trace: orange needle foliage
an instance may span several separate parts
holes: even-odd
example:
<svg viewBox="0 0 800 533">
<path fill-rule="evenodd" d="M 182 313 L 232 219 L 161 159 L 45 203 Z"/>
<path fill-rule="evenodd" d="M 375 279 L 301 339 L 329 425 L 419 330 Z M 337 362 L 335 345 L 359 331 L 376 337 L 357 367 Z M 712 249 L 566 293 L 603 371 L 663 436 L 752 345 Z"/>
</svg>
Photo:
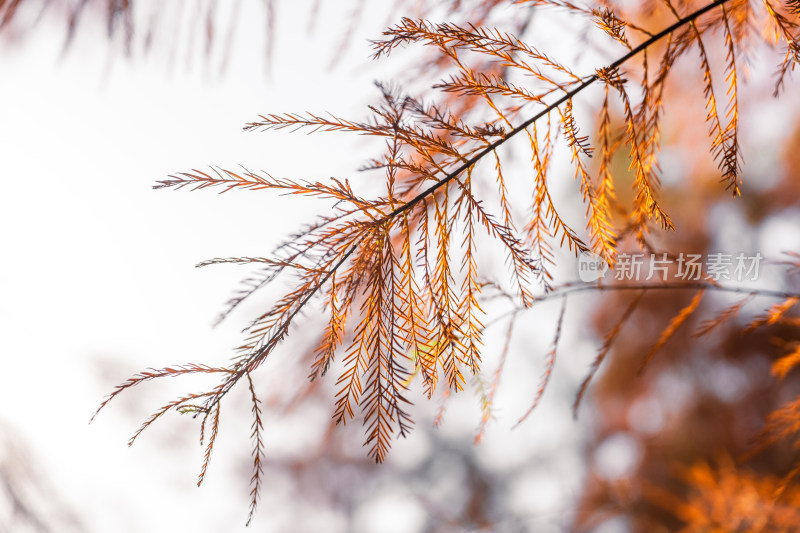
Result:
<svg viewBox="0 0 800 533">
<path fill-rule="evenodd" d="M 583 75 L 509 32 L 474 24 L 437 23 L 404 18 L 374 43 L 375 58 L 385 57 L 398 48 L 416 44 L 430 51 L 449 74 L 434 86 L 442 95 L 418 98 L 379 84 L 381 98 L 364 121 L 311 113 L 266 113 L 244 127 L 249 131 L 349 132 L 383 139 L 385 152 L 367 162 L 366 169 L 385 173 L 385 192 L 370 198 L 357 193 L 348 180 L 304 181 L 276 178 L 263 172 L 214 168 L 177 173 L 158 183 L 155 188 L 271 190 L 332 201 L 334 210 L 292 236 L 271 258 L 219 258 L 201 264 L 255 264 L 264 269 L 264 280 L 232 302 L 225 314 L 256 290 L 282 274 L 294 277 L 295 286 L 251 322 L 231 364 L 223 369 L 192 365 L 142 372 L 121 385 L 100 405 L 101 409 L 120 392 L 149 379 L 193 373 L 218 373 L 222 377 L 217 387 L 171 401 L 144 423 L 134 437 L 168 410 L 200 414 L 207 448 L 201 474 L 202 481 L 217 434 L 222 401 L 232 388 L 243 381 L 251 392 L 253 453 L 252 510 L 262 482 L 263 423 L 252 375 L 275 351 L 314 300 L 322 300 L 327 324 L 311 365 L 310 379 L 322 378 L 336 358 L 342 358 L 333 417 L 338 425 L 362 415 L 369 455 L 379 462 L 385 459 L 394 436 L 410 432 L 409 388 L 417 375 L 428 398 L 439 386 L 456 393 L 482 368 L 486 287 L 500 286 L 521 312 L 541 300 L 582 290 L 694 290 L 695 298 L 672 318 L 646 357 L 643 366 L 700 308 L 703 291 L 751 292 L 783 300 L 750 327 L 770 326 L 785 317 L 799 298 L 793 291 L 752 290 L 723 285 L 707 277 L 689 283 L 552 286 L 553 247 L 564 247 L 576 253 L 591 251 L 611 266 L 616 261 L 622 236 L 631 235 L 646 249 L 651 231 L 674 229 L 667 200 L 662 199 L 658 162 L 665 87 L 679 58 L 699 54 L 709 135 L 708 150 L 717 163 L 723 186 L 735 197 L 740 194 L 742 160 L 739 145 L 739 51 L 748 44 L 750 25 L 761 24 L 771 39 L 787 49 L 775 87 L 780 90 L 787 74 L 800 60 L 796 1 L 781 7 L 766 0 L 758 10 L 745 0 L 719 0 L 712 2 L 645 2 L 647 10 L 671 15 L 675 22 L 650 29 L 648 16 L 604 2 L 596 10 L 559 0 L 516 0 L 516 9 L 533 8 L 548 17 L 548 6 L 568 11 L 573 17 L 590 21 L 617 48 L 617 59 Z M 585 207 L 585 228 L 572 227 L 550 193 L 552 156 L 559 142 L 568 152 L 580 193 L 575 202 Z M 581 125 L 572 106 L 590 85 L 603 89 L 596 142 Z M 712 510 L 699 510 L 718 487 L 708 471 L 699 466 L 690 476 L 702 495 L 680 511 L 690 521 L 704 511 L 713 522 L 722 511 L 711 501 Z M 511 194 L 524 185 L 525 176 L 510 177 L 504 146 L 520 139 L 529 151 L 531 166 L 528 195 Z M 638 296 L 609 332 L 578 397 L 579 401 L 625 322 L 635 314 Z M 725 110 L 720 109 L 709 47 L 719 39 L 724 47 Z M 634 191 L 627 202 L 617 196 L 623 177 L 615 174 L 614 158 L 627 159 Z M 506 258 L 508 280 L 495 280 L 481 256 L 500 253 Z M 543 394 L 555 364 L 564 308 L 535 403 Z M 710 316 L 701 330 L 706 333 L 738 312 L 743 302 Z M 759 499 L 769 496 L 758 482 L 739 477 Z M 614 105 L 621 109 L 621 121 L 614 120 Z M 588 162 L 598 157 L 596 170 Z M 504 2 L 485 2 L 491 8 Z"/>
</svg>

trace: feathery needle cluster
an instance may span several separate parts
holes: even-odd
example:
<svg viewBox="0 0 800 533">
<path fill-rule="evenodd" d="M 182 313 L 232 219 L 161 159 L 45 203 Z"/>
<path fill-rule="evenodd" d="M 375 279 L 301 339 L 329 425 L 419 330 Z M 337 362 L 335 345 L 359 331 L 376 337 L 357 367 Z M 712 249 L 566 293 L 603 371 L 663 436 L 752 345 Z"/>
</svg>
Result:
<svg viewBox="0 0 800 533">
<path fill-rule="evenodd" d="M 674 16 L 674 23 L 654 32 L 629 13 L 604 1 L 597 10 L 560 0 L 518 0 L 514 3 L 538 10 L 554 7 L 591 21 L 619 51 L 619 60 L 582 75 L 517 37 L 498 29 L 404 18 L 373 43 L 376 59 L 400 47 L 420 44 L 451 70 L 434 87 L 442 98 L 424 100 L 379 83 L 381 98 L 368 120 L 358 121 L 311 113 L 264 114 L 244 127 L 249 131 L 283 130 L 318 132 L 348 132 L 382 138 L 386 149 L 363 168 L 385 173 L 385 192 L 375 198 L 359 195 L 347 179 L 323 182 L 276 178 L 264 172 L 215 168 L 177 173 L 158 183 L 155 188 L 276 190 L 281 193 L 311 196 L 333 202 L 334 210 L 291 236 L 272 256 L 213 259 L 197 266 L 227 263 L 259 266 L 263 274 L 228 304 L 221 319 L 252 294 L 282 274 L 294 277 L 296 285 L 247 326 L 245 339 L 229 366 L 215 367 L 194 364 L 143 371 L 117 387 L 97 410 L 125 390 L 150 379 L 200 373 L 219 374 L 220 382 L 210 390 L 176 398 L 147 419 L 130 441 L 169 410 L 199 415 L 206 452 L 198 482 L 202 482 L 218 432 L 222 400 L 237 383 L 246 382 L 252 401 L 253 476 L 251 518 L 262 482 L 263 420 L 253 374 L 289 334 L 292 325 L 314 298 L 322 300 L 326 315 L 325 330 L 314 354 L 309 379 L 318 380 L 341 357 L 333 417 L 341 425 L 362 414 L 370 457 L 383 462 L 394 436 L 410 432 L 409 387 L 418 380 L 429 399 L 439 387 L 455 392 L 464 389 L 469 378 L 481 372 L 486 299 L 501 296 L 514 304 L 513 319 L 538 302 L 556 296 L 564 298 L 556 333 L 531 410 L 543 395 L 553 369 L 568 295 L 577 290 L 636 290 L 638 295 L 606 336 L 574 403 L 576 412 L 590 382 L 645 292 L 658 289 L 693 290 L 694 298 L 671 321 L 642 361 L 643 368 L 700 307 L 705 290 L 744 292 L 748 298 L 703 324 L 703 334 L 734 315 L 752 298 L 752 291 L 722 286 L 709 278 L 686 284 L 553 285 L 554 247 L 565 247 L 575 253 L 592 252 L 614 266 L 622 237 L 631 236 L 646 249 L 651 232 L 675 229 L 661 198 L 658 162 L 665 89 L 677 60 L 693 52 L 698 55 L 702 72 L 710 151 L 718 165 L 722 184 L 734 197 L 741 194 L 741 155 L 738 132 L 740 50 L 749 44 L 753 24 L 762 24 L 776 44 L 787 47 L 774 90 L 781 91 L 787 75 L 800 60 L 796 1 L 783 6 L 764 0 L 761 10 L 744 0 L 647 3 Z M 570 226 L 555 203 L 549 187 L 553 155 L 559 149 L 567 150 L 585 211 L 585 228 Z M 525 185 L 520 177 L 509 178 L 503 144 L 521 139 L 530 154 L 529 196 L 521 202 L 509 192 Z M 575 111 L 576 97 L 592 85 L 602 88 L 596 131 L 581 123 Z M 797 294 L 755 291 L 782 301 L 751 325 L 755 328 L 779 319 L 797 303 Z M 721 110 L 709 48 L 713 43 L 724 45 L 725 110 Z M 480 257 L 488 250 L 504 253 L 509 279 L 496 281 Z M 495 375 L 484 398 L 484 429 L 499 376 Z M 795 348 L 775 372 L 782 376 L 800 360 Z M 630 203 L 617 198 L 620 180 L 633 186 Z M 619 156 L 628 160 L 629 174 L 620 176 L 613 162 Z M 786 417 L 775 415 L 771 434 L 779 434 Z"/>
</svg>

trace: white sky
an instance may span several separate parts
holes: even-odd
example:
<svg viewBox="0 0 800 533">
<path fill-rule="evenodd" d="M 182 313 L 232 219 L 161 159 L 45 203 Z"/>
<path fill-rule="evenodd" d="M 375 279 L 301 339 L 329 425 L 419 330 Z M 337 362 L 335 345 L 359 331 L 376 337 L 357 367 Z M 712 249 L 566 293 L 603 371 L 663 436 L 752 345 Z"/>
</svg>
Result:
<svg viewBox="0 0 800 533">
<path fill-rule="evenodd" d="M 281 60 L 287 49 L 278 48 L 272 78 L 264 78 L 260 13 L 246 6 L 230 71 L 221 79 L 196 65 L 189 73 L 179 62 L 177 72 L 168 76 L 166 62 L 159 54 L 131 62 L 110 55 L 101 33 L 88 30 L 60 62 L 61 26 L 44 24 L 19 48 L 0 52 L 0 152 L 3 188 L 0 205 L 2 275 L 0 281 L 0 352 L 3 356 L 0 418 L 20 432 L 39 468 L 94 531 L 222 531 L 222 524 L 242 525 L 246 514 L 246 478 L 226 484 L 224 453 L 214 454 L 219 467 L 200 491 L 193 486 L 201 458 L 194 427 L 170 450 L 158 428 L 129 450 L 124 443 L 140 421 L 165 400 L 135 391 L 87 426 L 90 415 L 112 385 L 147 367 L 188 362 L 224 362 L 236 340 L 234 329 L 213 332 L 208 326 L 245 270 L 194 270 L 197 261 L 217 256 L 266 254 L 286 233 L 315 213 L 315 203 L 276 197 L 272 194 L 152 191 L 151 184 L 173 172 L 213 164 L 269 170 L 277 176 L 326 178 L 334 169 L 355 168 L 360 159 L 352 157 L 348 168 L 337 164 L 343 146 L 355 144 L 336 135 L 308 137 L 240 132 L 243 124 L 263 112 L 314 109 L 352 111 L 371 90 L 369 75 L 357 76 L 343 68 L 331 74 L 324 69 L 330 59 L 320 31 L 311 40 L 312 46 L 298 47 L 290 13 L 280 12 L 279 46 L 296 48 L 296 66 Z M 359 53 L 364 58 L 368 52 L 362 41 Z"/>
</svg>

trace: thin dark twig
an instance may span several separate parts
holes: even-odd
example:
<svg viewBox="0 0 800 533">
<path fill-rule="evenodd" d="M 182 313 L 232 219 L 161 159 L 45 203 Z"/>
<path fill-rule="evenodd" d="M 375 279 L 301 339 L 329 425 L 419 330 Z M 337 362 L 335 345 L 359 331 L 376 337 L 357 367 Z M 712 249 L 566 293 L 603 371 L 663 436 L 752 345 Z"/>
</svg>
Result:
<svg viewBox="0 0 800 533">
<path fill-rule="evenodd" d="M 584 283 L 566 284 L 551 290 L 551 291 L 535 297 L 534 303 L 538 303 L 555 298 L 578 292 L 599 291 L 658 290 L 696 290 L 703 289 L 711 291 L 746 294 L 771 298 L 800 298 L 800 293 L 787 291 L 741 287 L 726 286 L 715 283 L 700 281 L 654 284 L 642 283 L 605 285 L 593 283 Z M 524 309 L 515 308 L 486 323 L 486 328 L 512 314 L 517 313 Z"/>
<path fill-rule="evenodd" d="M 454 179 L 463 172 L 474 165 L 481 159 L 494 151 L 512 137 L 525 130 L 535 122 L 572 98 L 599 79 L 597 74 L 592 74 L 578 86 L 567 92 L 561 97 L 541 111 L 528 119 L 496 141 L 488 145 L 482 150 L 467 160 L 454 170 L 403 205 L 386 215 L 385 219 L 389 219 L 408 210 L 420 201 Z M 609 65 L 606 70 L 613 71 L 633 57 L 664 37 L 709 11 L 729 1 L 730 0 L 717 0 L 682 19 L 643 42 L 626 54 Z"/>
</svg>

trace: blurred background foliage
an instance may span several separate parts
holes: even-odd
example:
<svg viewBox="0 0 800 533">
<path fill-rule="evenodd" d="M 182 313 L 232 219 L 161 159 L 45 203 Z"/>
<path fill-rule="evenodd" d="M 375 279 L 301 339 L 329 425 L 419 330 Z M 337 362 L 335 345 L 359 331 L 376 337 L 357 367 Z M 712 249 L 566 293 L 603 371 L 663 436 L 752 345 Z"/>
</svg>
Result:
<svg viewBox="0 0 800 533">
<path fill-rule="evenodd" d="M 333 387 L 330 379 L 300 387 L 310 365 L 309 356 L 282 359 L 282 379 L 264 380 L 264 409 L 268 414 L 266 484 L 258 517 L 250 529 L 258 531 L 380 531 L 384 532 L 515 531 L 657 532 L 662 531 L 800 531 L 800 489 L 789 475 L 797 463 L 797 448 L 789 438 L 762 449 L 755 448 L 768 416 L 800 394 L 800 379 L 795 371 L 779 380 L 772 367 L 798 339 L 797 315 L 745 334 L 746 325 L 773 303 L 757 296 L 736 317 L 700 339 L 692 334 L 714 312 L 741 299 L 707 293 L 698 311 L 639 376 L 640 360 L 670 320 L 691 300 L 693 292 L 675 290 L 646 293 L 621 333 L 589 391 L 576 422 L 571 419 L 572 402 L 593 354 L 636 294 L 625 291 L 572 297 L 556 373 L 540 411 L 513 432 L 509 428 L 532 399 L 554 326 L 546 319 L 558 309 L 550 301 L 520 317 L 496 402 L 495 418 L 478 446 L 472 445 L 481 417 L 471 398 L 452 398 L 439 427 L 435 425 L 442 402 L 424 402 L 414 407 L 417 422 L 413 437 L 397 444 L 386 465 L 375 466 L 362 450 L 360 427 L 333 428 L 329 416 Z M 758 251 L 771 258 L 800 249 L 800 122 L 794 81 L 777 97 L 772 97 L 775 50 L 751 49 L 748 79 L 742 94 L 743 195 L 735 200 L 721 187 L 705 134 L 701 76 L 690 60 L 679 63 L 681 83 L 670 83 L 662 144 L 663 202 L 679 231 L 652 235 L 652 250 L 696 253 Z M 137 0 L 0 0 L 0 41 L 9 54 L 26 39 L 63 39 L 64 54 L 83 29 L 104 26 L 109 57 L 118 62 L 133 56 L 166 58 L 167 73 L 187 68 L 208 68 L 223 77 L 235 47 L 242 1 L 144 2 Z M 572 25 L 563 13 L 533 9 L 498 0 L 423 2 L 400 0 L 377 10 L 385 19 L 376 22 L 371 7 L 361 0 L 336 5 L 344 14 L 334 30 L 342 39 L 323 52 L 337 69 L 358 25 L 383 26 L 402 16 L 438 18 L 498 26 L 548 51 L 548 45 L 588 67 L 614 55 L 604 49 L 584 55 L 592 28 Z M 3 427 L 0 478 L 5 489 L 0 531 L 81 531 L 79 520 L 55 504 L 44 479 L 10 428 Z M 302 69 L 287 74 L 269 70 L 276 54 L 288 52 L 271 38 L 276 27 L 289 25 L 305 32 L 330 23 L 319 2 L 308 2 L 303 20 L 284 18 L 280 0 L 266 0 L 258 4 L 263 16 L 263 49 L 248 58 L 275 77 L 303 77 Z M 402 85 L 423 87 L 436 81 L 437 57 L 388 60 Z M 763 274 L 768 284 L 797 291 L 800 273 L 766 264 Z M 499 353 L 506 333 L 499 324 L 487 333 L 487 352 Z M 647 16 L 648 27 L 663 27 L 673 22 L 659 9 Z M 38 31 L 43 18 L 60 21 L 62 35 Z M 246 481 L 250 463 L 246 448 L 238 450 L 239 474 Z M 554 26 L 561 41 L 542 40 Z M 600 102 L 584 101 L 583 112 L 592 112 Z M 624 176 L 628 162 L 620 160 L 616 171 Z M 722 50 L 715 50 L 711 59 L 723 62 Z M 451 105 L 472 105 L 466 98 Z M 638 7 L 646 15 L 650 1 Z M 489 355 L 486 367 L 498 365 Z M 632 240 L 622 247 L 635 251 Z M 246 412 L 246 398 L 237 398 Z"/>
</svg>

